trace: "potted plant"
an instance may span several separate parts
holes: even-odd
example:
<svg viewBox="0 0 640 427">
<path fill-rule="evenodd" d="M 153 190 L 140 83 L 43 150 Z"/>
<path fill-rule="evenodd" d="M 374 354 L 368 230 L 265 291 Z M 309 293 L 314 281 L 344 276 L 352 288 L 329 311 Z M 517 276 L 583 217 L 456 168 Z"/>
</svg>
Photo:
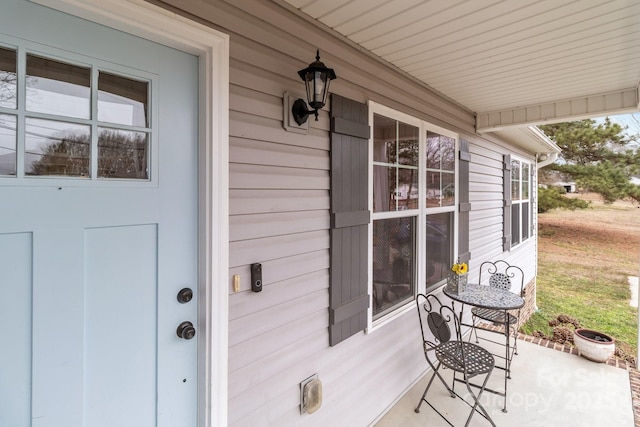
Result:
<svg viewBox="0 0 640 427">
<path fill-rule="evenodd" d="M 574 343 L 579 352 L 580 355 L 592 361 L 602 363 L 607 361 L 615 353 L 615 342 L 613 338 L 608 335 L 601 332 L 583 328 L 579 328 L 574 331 Z"/>
</svg>

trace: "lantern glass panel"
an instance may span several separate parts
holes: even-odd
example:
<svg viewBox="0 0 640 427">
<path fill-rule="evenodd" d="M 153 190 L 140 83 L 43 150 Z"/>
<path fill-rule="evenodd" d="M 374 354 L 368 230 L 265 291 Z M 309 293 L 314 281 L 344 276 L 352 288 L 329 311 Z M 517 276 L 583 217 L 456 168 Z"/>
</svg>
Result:
<svg viewBox="0 0 640 427">
<path fill-rule="evenodd" d="M 315 103 L 319 103 L 323 102 L 324 98 L 323 99 L 324 80 L 321 72 L 317 71 L 315 72 L 314 73 L 314 96 L 313 100 Z"/>
</svg>

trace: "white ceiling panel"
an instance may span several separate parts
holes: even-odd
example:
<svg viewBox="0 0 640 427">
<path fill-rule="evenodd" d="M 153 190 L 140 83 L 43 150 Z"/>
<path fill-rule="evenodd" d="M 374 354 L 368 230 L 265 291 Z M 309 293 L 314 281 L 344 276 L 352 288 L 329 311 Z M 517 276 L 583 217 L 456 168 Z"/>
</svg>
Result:
<svg viewBox="0 0 640 427">
<path fill-rule="evenodd" d="M 342 1 L 342 6 L 324 16 L 322 20 L 326 25 L 338 30 L 343 34 L 350 34 L 360 29 L 359 25 L 366 26 L 371 22 L 370 18 L 363 18 L 361 15 L 363 8 L 370 9 L 378 13 L 383 13 L 381 6 L 388 5 L 388 0 L 356 0 L 358 1 L 346 2 Z M 423 0 L 414 0 L 413 3 L 418 3 Z M 382 16 L 383 18 L 388 16 L 388 14 Z"/>
<path fill-rule="evenodd" d="M 324 0 L 320 2 L 311 2 L 304 6 L 300 8 L 303 12 L 311 16 L 316 17 L 324 21 L 327 15 L 328 14 L 340 8 L 344 5 L 344 1 L 340 0 Z"/>
<path fill-rule="evenodd" d="M 515 109 L 527 107 L 551 112 L 549 105 L 563 101 L 581 103 L 595 95 L 607 94 L 607 100 L 617 100 L 617 93 L 624 94 L 625 101 L 617 104 L 613 101 L 605 112 L 613 114 L 640 109 L 637 90 L 635 105 L 627 100 L 640 80 L 640 0 L 308 0 L 275 0 L 287 3 L 331 30 L 359 45 L 383 62 L 389 63 L 483 117 L 483 123 L 493 122 L 492 126 L 478 128 L 494 130 L 503 126 L 526 126 L 534 122 L 499 123 L 487 118 L 510 114 Z M 558 121 L 560 117 L 543 116 L 538 122 Z"/>
</svg>

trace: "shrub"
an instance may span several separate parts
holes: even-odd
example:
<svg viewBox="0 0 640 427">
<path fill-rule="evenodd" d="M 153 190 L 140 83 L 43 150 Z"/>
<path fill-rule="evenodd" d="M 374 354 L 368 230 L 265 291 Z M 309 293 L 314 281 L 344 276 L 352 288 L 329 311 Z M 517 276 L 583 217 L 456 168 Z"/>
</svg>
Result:
<svg viewBox="0 0 640 427">
<path fill-rule="evenodd" d="M 547 212 L 553 209 L 558 208 L 573 210 L 578 209 L 584 209 L 589 207 L 589 202 L 582 200 L 569 198 L 564 195 L 564 190 L 557 187 L 552 187 L 544 188 L 540 187 L 538 190 L 538 213 L 542 213 Z"/>
</svg>

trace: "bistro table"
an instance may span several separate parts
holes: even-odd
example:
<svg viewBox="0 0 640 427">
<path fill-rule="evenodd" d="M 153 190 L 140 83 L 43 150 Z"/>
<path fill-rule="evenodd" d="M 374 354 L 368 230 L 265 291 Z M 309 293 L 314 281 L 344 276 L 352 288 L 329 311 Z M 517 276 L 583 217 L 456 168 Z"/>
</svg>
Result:
<svg viewBox="0 0 640 427">
<path fill-rule="evenodd" d="M 444 294 L 453 300 L 462 303 L 462 305 L 459 316 L 462 325 L 462 317 L 465 304 L 477 307 L 498 310 L 502 310 L 506 311 L 521 308 L 524 304 L 524 300 L 521 296 L 509 291 L 491 286 L 467 283 L 462 291 L 456 293 L 450 290 L 445 286 L 443 289 Z M 507 398 L 507 382 L 510 377 L 510 366 L 511 362 L 510 343 L 510 333 L 509 316 L 505 316 L 507 323 L 505 324 L 504 333 L 506 342 L 505 349 L 505 367 L 495 366 L 505 371 L 504 392 L 488 389 L 485 390 L 504 397 L 504 403 L 503 412 L 507 412 L 506 406 Z"/>
</svg>

